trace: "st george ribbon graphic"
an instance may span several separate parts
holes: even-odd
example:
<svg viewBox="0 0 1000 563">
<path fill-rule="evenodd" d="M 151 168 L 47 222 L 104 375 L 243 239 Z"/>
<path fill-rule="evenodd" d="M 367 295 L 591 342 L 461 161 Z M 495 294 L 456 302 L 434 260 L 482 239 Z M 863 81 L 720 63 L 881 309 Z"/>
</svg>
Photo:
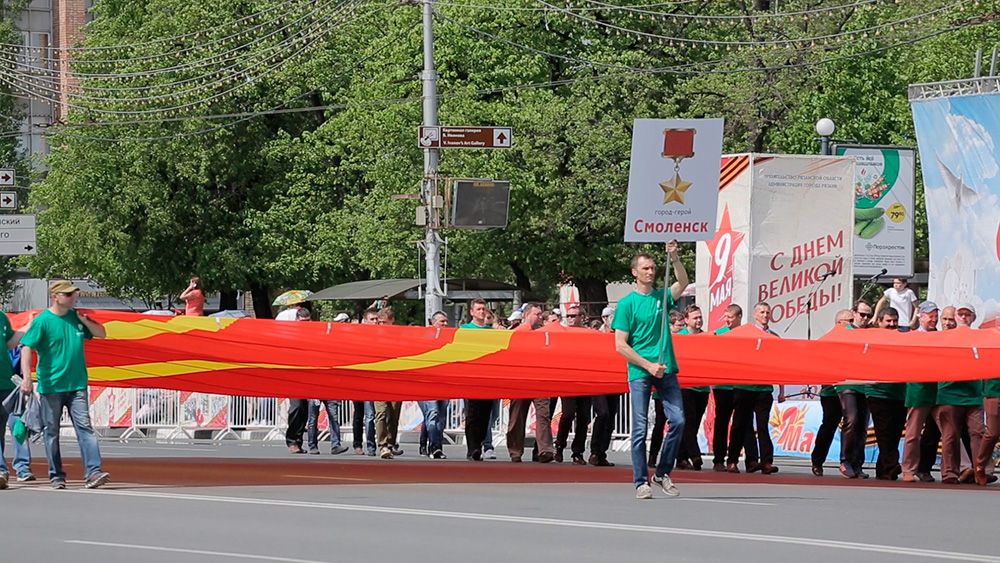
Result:
<svg viewBox="0 0 1000 563">
<path fill-rule="evenodd" d="M 91 384 L 103 386 L 157 388 L 220 394 L 355 400 L 422 400 L 452 398 L 521 398 L 619 393 L 627 391 L 625 362 L 614 350 L 614 335 L 593 331 L 525 332 L 311 322 L 279 322 L 270 320 L 193 317 L 168 318 L 96 310 L 90 314 L 107 328 L 108 338 L 87 341 L 86 352 Z M 682 386 L 726 384 L 828 384 L 849 381 L 933 381 L 993 378 L 1000 361 L 1000 330 L 957 330 L 934 333 L 899 333 L 877 330 L 834 330 L 819 341 L 774 338 L 748 325 L 722 335 L 677 335 L 675 341 Z M 17 328 L 27 323 L 27 314 L 12 315 L 12 324 Z"/>
</svg>

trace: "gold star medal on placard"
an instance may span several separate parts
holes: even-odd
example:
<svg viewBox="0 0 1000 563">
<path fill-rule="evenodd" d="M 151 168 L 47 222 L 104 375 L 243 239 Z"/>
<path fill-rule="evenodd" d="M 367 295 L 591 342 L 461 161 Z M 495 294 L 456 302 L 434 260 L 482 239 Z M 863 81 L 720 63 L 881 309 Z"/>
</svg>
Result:
<svg viewBox="0 0 1000 563">
<path fill-rule="evenodd" d="M 692 183 L 681 179 L 678 174 L 673 179 L 667 180 L 659 184 L 665 194 L 664 199 L 664 203 L 668 203 L 674 201 L 684 205 L 684 193 L 691 187 Z"/>
<path fill-rule="evenodd" d="M 664 138 L 663 149 L 661 157 L 674 160 L 674 178 L 658 183 L 664 194 L 664 204 L 675 202 L 684 205 L 684 193 L 692 186 L 691 182 L 684 181 L 679 174 L 681 160 L 694 156 L 694 141 L 696 130 L 692 128 L 684 128 L 680 129 L 664 129 Z"/>
</svg>

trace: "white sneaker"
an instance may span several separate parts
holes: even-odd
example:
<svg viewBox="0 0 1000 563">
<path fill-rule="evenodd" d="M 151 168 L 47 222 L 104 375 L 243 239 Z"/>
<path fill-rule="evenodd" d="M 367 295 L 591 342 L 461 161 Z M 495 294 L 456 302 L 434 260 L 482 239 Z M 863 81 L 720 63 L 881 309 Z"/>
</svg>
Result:
<svg viewBox="0 0 1000 563">
<path fill-rule="evenodd" d="M 636 488 L 636 499 L 653 499 L 652 491 L 651 487 L 647 484 L 642 484 Z"/>
<path fill-rule="evenodd" d="M 651 481 L 660 486 L 665 495 L 675 497 L 680 495 L 680 491 L 674 484 L 668 474 L 662 477 L 658 477 L 654 475 Z"/>
<path fill-rule="evenodd" d="M 496 459 L 496 456 L 494 450 L 490 449 L 489 449 L 485 451 L 483 455 L 484 459 Z"/>
</svg>

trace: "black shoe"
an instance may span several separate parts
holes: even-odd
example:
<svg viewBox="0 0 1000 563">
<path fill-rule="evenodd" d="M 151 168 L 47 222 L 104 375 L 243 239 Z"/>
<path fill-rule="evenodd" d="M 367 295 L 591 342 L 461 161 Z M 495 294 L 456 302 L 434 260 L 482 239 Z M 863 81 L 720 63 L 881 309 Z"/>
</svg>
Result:
<svg viewBox="0 0 1000 563">
<path fill-rule="evenodd" d="M 467 460 L 468 459 L 472 461 L 482 461 L 483 459 L 481 450 L 476 450 L 467 456 Z"/>
<path fill-rule="evenodd" d="M 726 472 L 726 465 L 722 463 L 714 463 L 713 466 L 713 471 L 718 472 Z"/>
<path fill-rule="evenodd" d="M 685 459 L 686 460 L 681 460 L 677 461 L 676 465 L 676 469 L 681 470 L 693 470 L 694 468 L 693 464 L 690 461 Z"/>
<path fill-rule="evenodd" d="M 431 453 L 430 456 L 433 459 L 447 459 L 447 457 L 443 452 L 442 450 L 438 449 Z"/>
<path fill-rule="evenodd" d="M 616 465 L 605 458 L 599 458 L 595 464 L 593 465 L 600 467 L 613 467 Z"/>
<path fill-rule="evenodd" d="M 429 452 L 426 446 L 427 445 L 423 445 L 419 446 L 419 455 L 422 456 L 427 456 Z"/>
<path fill-rule="evenodd" d="M 814 476 L 821 477 L 824 475 L 823 468 L 822 466 L 813 465 L 811 469 Z"/>
<path fill-rule="evenodd" d="M 541 463 L 551 463 L 554 459 L 554 454 L 549 452 L 543 452 L 537 456 L 537 459 L 533 460 Z"/>
<path fill-rule="evenodd" d="M 583 458 L 582 454 L 573 454 L 572 459 L 572 463 L 576 465 L 587 465 L 587 463 Z"/>
<path fill-rule="evenodd" d="M 701 457 L 700 456 L 692 460 L 693 469 L 696 471 L 701 471 L 703 466 L 703 461 Z"/>
<path fill-rule="evenodd" d="M 554 455 L 554 461 L 558 463 L 562 463 L 564 460 L 563 452 L 562 448 L 557 448 Z"/>
<path fill-rule="evenodd" d="M 750 474 L 762 470 L 762 465 L 758 462 L 749 462 L 751 463 L 746 463 L 745 468 L 746 473 Z"/>
</svg>

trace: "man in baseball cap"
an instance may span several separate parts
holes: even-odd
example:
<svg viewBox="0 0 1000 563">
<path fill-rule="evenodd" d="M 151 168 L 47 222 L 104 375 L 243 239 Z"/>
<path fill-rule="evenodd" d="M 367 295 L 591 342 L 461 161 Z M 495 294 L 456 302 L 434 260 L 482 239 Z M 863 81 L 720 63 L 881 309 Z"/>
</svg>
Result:
<svg viewBox="0 0 1000 563">
<path fill-rule="evenodd" d="M 966 327 L 971 328 L 972 323 L 976 320 L 977 316 L 975 308 L 971 305 L 967 303 L 963 303 L 956 308 L 956 321 L 959 327 Z"/>
</svg>

